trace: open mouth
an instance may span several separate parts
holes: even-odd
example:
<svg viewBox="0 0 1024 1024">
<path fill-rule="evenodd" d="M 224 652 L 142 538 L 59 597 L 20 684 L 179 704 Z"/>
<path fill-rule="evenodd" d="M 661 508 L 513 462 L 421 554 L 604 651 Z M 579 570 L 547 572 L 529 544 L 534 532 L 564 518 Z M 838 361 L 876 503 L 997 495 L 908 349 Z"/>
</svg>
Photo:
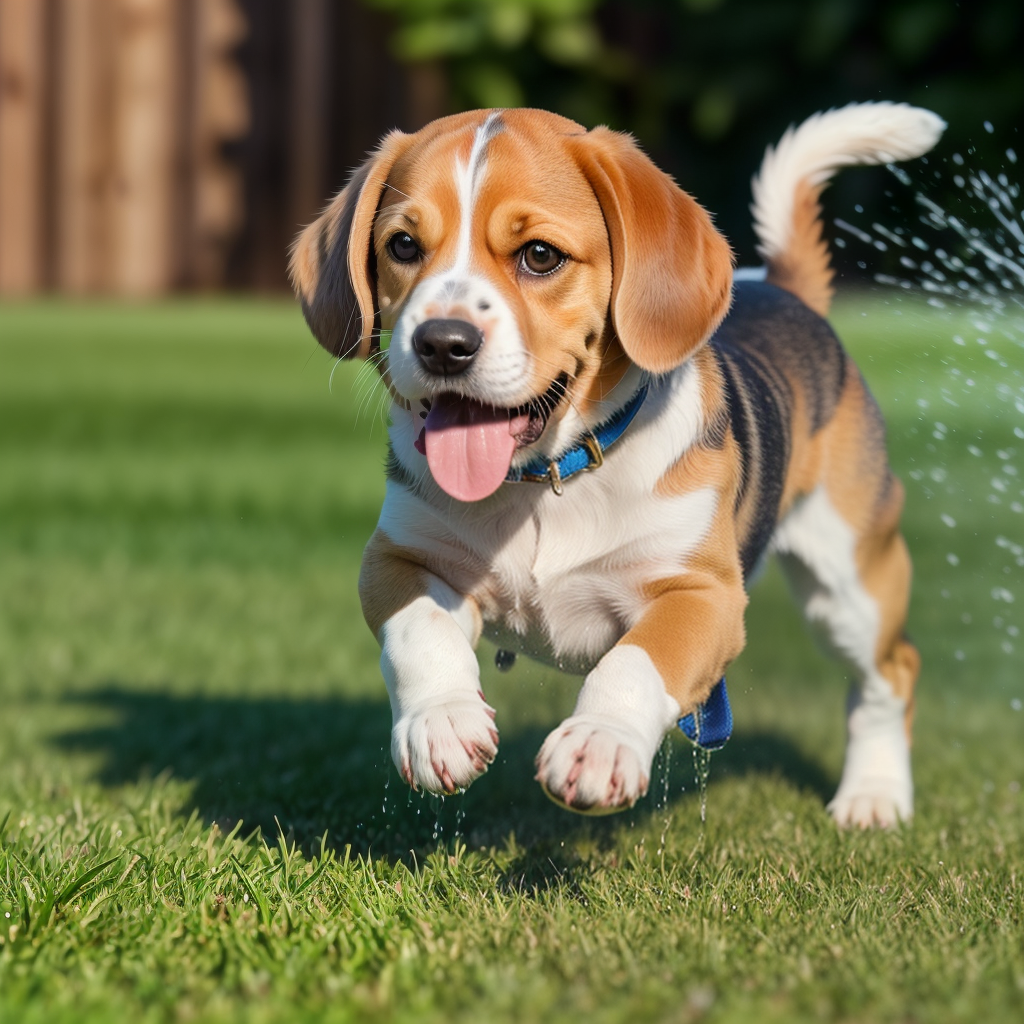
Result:
<svg viewBox="0 0 1024 1024">
<path fill-rule="evenodd" d="M 477 501 L 493 493 L 505 479 L 516 451 L 535 442 L 542 434 L 552 413 L 566 395 L 569 375 L 562 373 L 544 393 L 518 408 L 503 409 L 486 406 L 478 401 L 450 393 L 444 393 L 436 397 L 421 415 L 425 418 L 424 428 L 414 444 L 425 456 L 434 479 L 446 493 L 461 501 Z"/>
<path fill-rule="evenodd" d="M 510 419 L 528 416 L 527 428 L 515 435 L 518 447 L 523 447 L 533 443 L 541 436 L 552 413 L 566 394 L 568 382 L 568 374 L 562 373 L 543 394 L 515 410 L 511 410 Z"/>
</svg>

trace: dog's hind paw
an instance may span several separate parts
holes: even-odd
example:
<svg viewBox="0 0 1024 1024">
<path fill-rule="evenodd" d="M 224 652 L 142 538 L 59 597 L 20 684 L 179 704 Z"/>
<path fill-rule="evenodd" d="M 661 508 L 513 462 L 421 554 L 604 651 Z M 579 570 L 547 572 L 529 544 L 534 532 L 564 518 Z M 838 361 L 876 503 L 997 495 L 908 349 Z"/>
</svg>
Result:
<svg viewBox="0 0 1024 1024">
<path fill-rule="evenodd" d="M 570 810 L 595 815 L 612 813 L 632 807 L 647 792 L 651 760 L 642 753 L 644 746 L 642 738 L 629 728 L 594 715 L 577 715 L 569 718 L 548 736 L 537 757 L 537 780 L 552 800 Z"/>
<path fill-rule="evenodd" d="M 841 828 L 854 827 L 865 829 L 874 827 L 893 828 L 901 822 L 909 821 L 913 813 L 911 794 L 902 783 L 880 780 L 866 780 L 858 787 L 841 787 L 828 806 L 829 812 Z"/>
<path fill-rule="evenodd" d="M 911 769 L 909 741 L 904 727 L 902 703 L 877 701 L 872 705 L 863 702 L 854 706 L 849 719 L 850 736 L 842 775 L 838 789 L 828 808 L 839 827 L 877 827 L 890 828 L 912 817 L 914 792 Z"/>
<path fill-rule="evenodd" d="M 392 735 L 392 757 L 399 771 L 408 784 L 415 789 L 436 793 L 452 794 L 466 787 L 487 770 L 497 754 L 498 733 L 494 723 L 494 711 L 479 693 L 479 697 L 459 697 L 426 706 L 403 716 L 394 723 Z"/>
</svg>

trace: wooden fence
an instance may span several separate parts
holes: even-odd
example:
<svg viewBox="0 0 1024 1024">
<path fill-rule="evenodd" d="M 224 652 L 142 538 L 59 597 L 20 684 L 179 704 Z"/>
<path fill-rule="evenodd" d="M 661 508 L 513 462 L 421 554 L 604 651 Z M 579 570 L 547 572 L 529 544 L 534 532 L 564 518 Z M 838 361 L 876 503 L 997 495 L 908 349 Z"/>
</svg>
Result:
<svg viewBox="0 0 1024 1024">
<path fill-rule="evenodd" d="M 0 0 L 0 295 L 20 295 L 43 291 L 150 296 L 181 288 L 284 287 L 287 243 L 385 130 L 398 125 L 414 128 L 439 112 L 444 99 L 430 68 L 408 73 L 387 58 L 387 25 L 351 0 Z"/>
</svg>

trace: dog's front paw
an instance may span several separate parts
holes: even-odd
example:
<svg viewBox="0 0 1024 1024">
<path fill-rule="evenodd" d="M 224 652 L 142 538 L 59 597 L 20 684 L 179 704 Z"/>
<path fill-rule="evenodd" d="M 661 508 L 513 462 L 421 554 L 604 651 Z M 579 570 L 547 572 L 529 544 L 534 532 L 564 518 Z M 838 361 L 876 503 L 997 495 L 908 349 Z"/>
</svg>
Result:
<svg viewBox="0 0 1024 1024">
<path fill-rule="evenodd" d="M 577 715 L 569 718 L 548 736 L 537 757 L 537 779 L 550 799 L 570 810 L 592 814 L 606 814 L 630 808 L 647 792 L 651 760 L 646 754 L 642 737 L 634 730 L 617 722 L 593 715 Z"/>
<path fill-rule="evenodd" d="M 476 697 L 466 696 L 453 697 L 446 701 L 427 705 L 404 715 L 394 723 L 392 735 L 392 757 L 401 775 L 414 789 L 451 794 L 466 787 L 486 770 L 497 754 L 498 733 L 494 723 L 494 710 L 487 704 L 481 691 Z"/>
</svg>

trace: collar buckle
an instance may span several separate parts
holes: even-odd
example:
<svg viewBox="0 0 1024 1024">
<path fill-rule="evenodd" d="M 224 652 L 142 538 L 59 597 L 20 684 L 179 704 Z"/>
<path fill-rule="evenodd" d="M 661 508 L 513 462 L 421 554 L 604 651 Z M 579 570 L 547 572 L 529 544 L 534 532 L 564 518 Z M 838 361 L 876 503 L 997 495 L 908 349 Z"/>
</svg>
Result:
<svg viewBox="0 0 1024 1024">
<path fill-rule="evenodd" d="M 597 438 L 592 433 L 588 433 L 583 439 L 583 443 L 587 450 L 589 455 L 589 462 L 582 470 L 588 472 L 600 468 L 604 462 L 603 450 Z"/>
</svg>

